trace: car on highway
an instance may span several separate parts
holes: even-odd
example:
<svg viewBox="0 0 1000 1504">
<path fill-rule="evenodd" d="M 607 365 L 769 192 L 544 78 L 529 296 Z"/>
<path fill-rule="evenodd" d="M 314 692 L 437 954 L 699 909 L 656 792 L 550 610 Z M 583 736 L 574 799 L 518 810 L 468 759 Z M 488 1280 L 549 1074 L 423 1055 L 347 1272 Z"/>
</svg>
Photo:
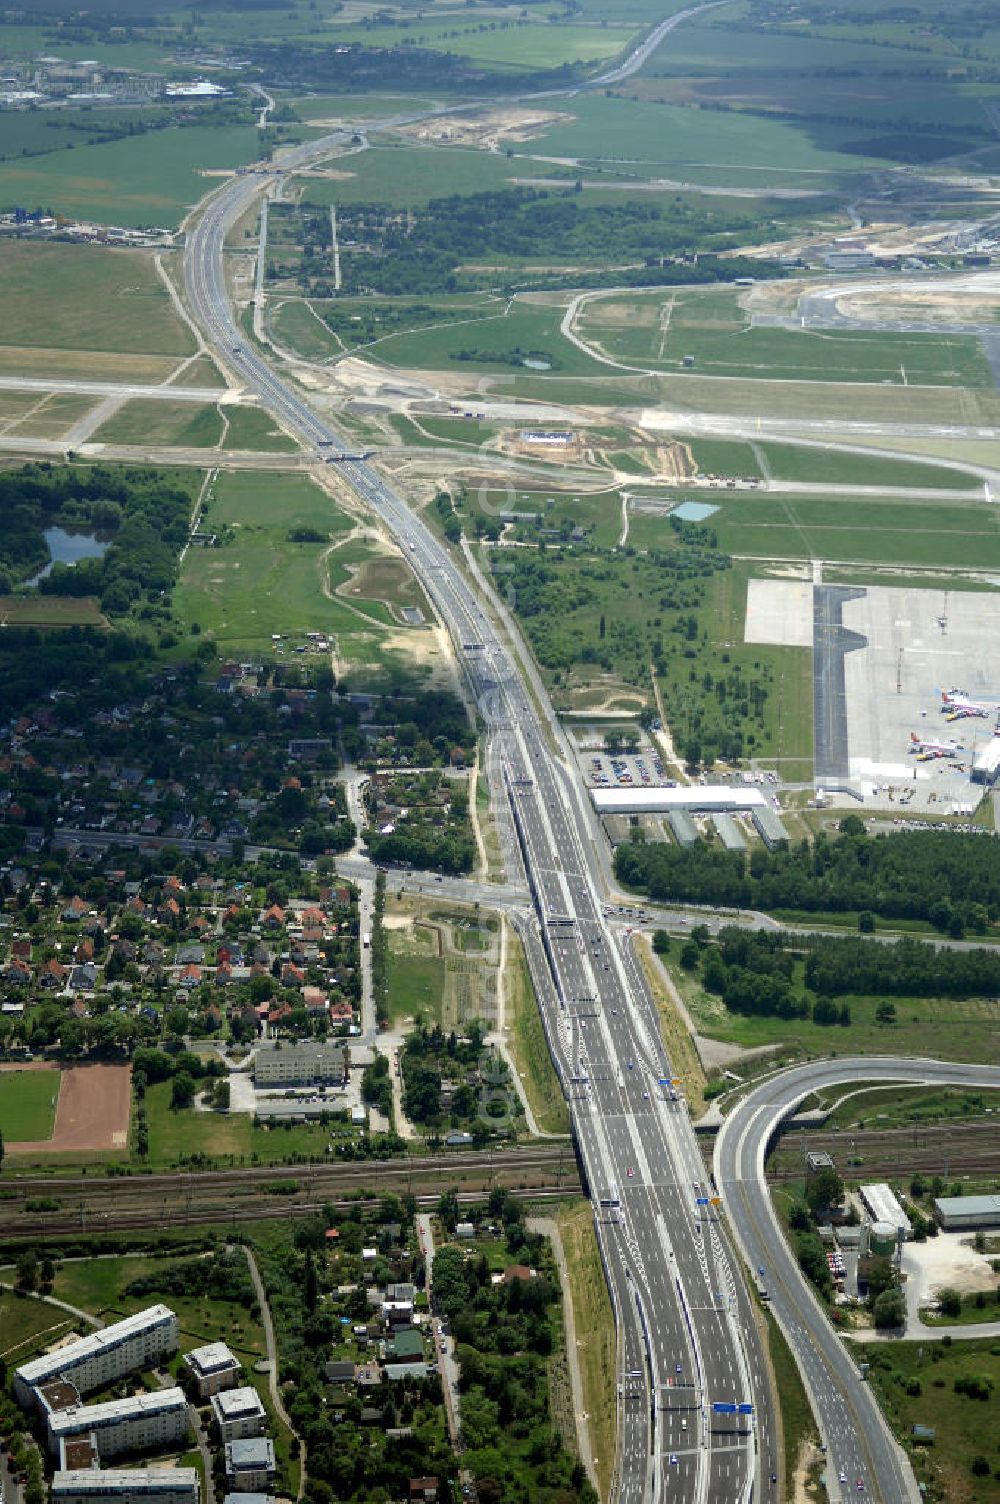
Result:
<svg viewBox="0 0 1000 1504">
<path fill-rule="evenodd" d="M 679 1462 L 678 1458 L 676 1454 L 670 1454 L 669 1461 L 670 1465 L 674 1466 L 678 1466 Z"/>
<path fill-rule="evenodd" d="M 627 1178 L 633 1178 L 634 1174 L 634 1171 L 632 1167 L 628 1167 L 626 1171 Z"/>
<path fill-rule="evenodd" d="M 675 1372 L 677 1375 L 681 1375 L 683 1371 L 681 1363 L 680 1364 L 675 1365 Z"/>
</svg>

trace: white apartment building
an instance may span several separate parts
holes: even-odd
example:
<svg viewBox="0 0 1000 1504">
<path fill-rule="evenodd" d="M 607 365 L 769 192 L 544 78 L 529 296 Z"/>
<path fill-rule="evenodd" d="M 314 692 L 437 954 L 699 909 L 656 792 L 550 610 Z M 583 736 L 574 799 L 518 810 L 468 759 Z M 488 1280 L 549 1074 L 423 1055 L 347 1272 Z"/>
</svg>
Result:
<svg viewBox="0 0 1000 1504">
<path fill-rule="evenodd" d="M 160 1358 L 175 1351 L 180 1343 L 177 1316 L 163 1304 L 157 1304 L 52 1352 L 29 1361 L 14 1371 L 14 1396 L 25 1409 L 38 1405 L 37 1387 L 55 1378 L 66 1378 L 82 1393 L 109 1384 L 133 1370 L 150 1366 Z"/>
<path fill-rule="evenodd" d="M 242 1371 L 241 1364 L 225 1343 L 215 1342 L 195 1349 L 185 1355 L 184 1361 L 196 1384 L 199 1398 L 205 1399 L 235 1385 Z"/>
<path fill-rule="evenodd" d="M 254 1079 L 257 1090 L 276 1089 L 295 1085 L 330 1084 L 342 1084 L 347 1079 L 348 1065 L 347 1047 L 341 1042 L 304 1041 L 296 1043 L 285 1041 L 266 1044 L 258 1048 L 254 1060 Z"/>
<path fill-rule="evenodd" d="M 265 1432 L 267 1421 L 266 1413 L 257 1391 L 249 1386 L 219 1392 L 212 1397 L 211 1404 L 220 1437 L 223 1442 L 261 1436 Z"/>
<path fill-rule="evenodd" d="M 175 1441 L 185 1441 L 188 1435 L 188 1418 L 187 1401 L 181 1389 L 176 1387 L 89 1406 L 76 1406 L 48 1415 L 49 1449 L 58 1455 L 61 1442 L 77 1436 L 92 1437 L 102 1462 L 119 1453 L 142 1449 L 154 1449 Z"/>
<path fill-rule="evenodd" d="M 276 1477 L 276 1465 L 272 1440 L 263 1438 L 241 1439 L 225 1444 L 225 1466 L 227 1490 L 241 1492 L 268 1492 Z"/>
<path fill-rule="evenodd" d="M 119 1470 L 88 1469 L 55 1471 L 51 1488 L 51 1504 L 200 1504 L 200 1484 L 197 1469 L 180 1467 L 176 1468 L 125 1469 Z"/>
</svg>

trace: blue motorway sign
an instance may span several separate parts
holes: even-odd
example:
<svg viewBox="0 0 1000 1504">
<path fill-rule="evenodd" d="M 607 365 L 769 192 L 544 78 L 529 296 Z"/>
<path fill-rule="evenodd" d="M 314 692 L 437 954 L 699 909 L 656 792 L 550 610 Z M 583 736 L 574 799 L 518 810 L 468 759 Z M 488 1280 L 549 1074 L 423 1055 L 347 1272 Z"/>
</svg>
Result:
<svg viewBox="0 0 1000 1504">
<path fill-rule="evenodd" d="M 721 1414 L 734 1414 L 738 1411 L 736 1404 L 732 1402 L 714 1402 L 712 1408 L 714 1413 Z"/>
<path fill-rule="evenodd" d="M 708 1205 L 709 1203 L 709 1197 L 697 1197 L 694 1204 L 701 1206 Z"/>
<path fill-rule="evenodd" d="M 750 1403 L 744 1402 L 737 1405 L 737 1412 L 742 1415 L 749 1415 L 753 1413 L 753 1405 Z"/>
</svg>

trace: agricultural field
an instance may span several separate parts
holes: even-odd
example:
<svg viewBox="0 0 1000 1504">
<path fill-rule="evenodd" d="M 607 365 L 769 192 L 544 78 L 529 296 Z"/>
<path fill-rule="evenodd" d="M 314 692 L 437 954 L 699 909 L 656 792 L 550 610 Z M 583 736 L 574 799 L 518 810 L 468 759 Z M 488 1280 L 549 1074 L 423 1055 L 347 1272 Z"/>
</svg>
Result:
<svg viewBox="0 0 1000 1504">
<path fill-rule="evenodd" d="M 376 144 L 364 152 L 338 158 L 332 167 L 296 179 L 309 203 L 319 205 L 360 203 L 419 208 L 429 200 L 454 194 L 479 193 L 505 186 L 523 171 L 523 166 L 505 156 L 459 147 L 424 148 L 401 144 Z"/>
<path fill-rule="evenodd" d="M 765 190 L 779 186 L 802 187 L 823 191 L 832 186 L 835 175 L 880 165 L 878 156 L 842 152 L 807 127 L 766 118 L 597 94 L 575 97 L 567 106 L 574 119 L 554 125 L 531 143 L 530 151 L 548 156 L 580 158 L 583 165 L 625 163 L 630 174 L 640 177 L 681 176 L 685 181 L 723 186 L 750 186 Z"/>
<path fill-rule="evenodd" d="M 0 623 L 22 626 L 63 628 L 71 626 L 83 626 L 105 628 L 110 624 L 93 597 L 30 596 L 0 596 Z"/>
<path fill-rule="evenodd" d="M 85 245 L 3 240 L 0 244 L 0 275 L 5 289 L 4 314 L 0 340 L 3 346 L 180 357 L 194 353 L 192 334 L 175 311 L 150 255 L 143 251 L 110 249 Z"/>
<path fill-rule="evenodd" d="M 628 365 L 678 370 L 686 358 L 693 361 L 693 370 L 704 375 L 802 381 L 835 381 L 991 388 L 995 383 L 978 340 L 972 336 L 904 334 L 852 331 L 794 330 L 752 325 L 733 292 L 714 290 L 707 292 L 660 292 L 652 296 L 600 298 L 586 303 L 575 322 L 575 331 L 605 354 Z"/>
<path fill-rule="evenodd" d="M 0 204 L 40 204 L 68 217 L 128 227 L 156 226 L 174 229 L 187 210 L 202 197 L 212 184 L 205 171 L 235 169 L 259 156 L 259 139 L 255 127 L 234 125 L 221 126 L 191 125 L 110 141 L 104 144 L 0 163 Z"/>
<path fill-rule="evenodd" d="M 437 21 L 421 15 L 417 20 L 396 22 L 388 18 L 375 25 L 338 25 L 335 32 L 338 43 L 385 47 L 416 46 L 459 55 L 487 67 L 523 69 L 555 68 L 574 63 L 593 64 L 613 59 L 637 35 L 635 26 L 579 24 L 522 11 L 516 20 L 507 20 L 500 26 L 485 24 L 476 13 L 461 19 L 454 13 Z"/>
<path fill-rule="evenodd" d="M 0 1130 L 6 1143 L 13 1144 L 48 1139 L 52 1133 L 61 1078 L 58 1071 L 46 1070 L 0 1070 Z"/>
</svg>

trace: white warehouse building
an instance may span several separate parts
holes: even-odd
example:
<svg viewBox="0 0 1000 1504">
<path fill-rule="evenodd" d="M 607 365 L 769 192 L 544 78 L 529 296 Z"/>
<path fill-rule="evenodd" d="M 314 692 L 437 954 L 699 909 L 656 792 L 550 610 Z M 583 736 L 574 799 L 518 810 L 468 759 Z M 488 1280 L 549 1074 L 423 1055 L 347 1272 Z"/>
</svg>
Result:
<svg viewBox="0 0 1000 1504">
<path fill-rule="evenodd" d="M 56 1471 L 51 1484 L 51 1504 L 199 1504 L 200 1484 L 197 1470 L 192 1467 L 107 1470 L 93 1468 Z"/>
<path fill-rule="evenodd" d="M 49 1448 L 55 1454 L 59 1453 L 61 1443 L 77 1437 L 92 1438 L 102 1462 L 117 1454 L 134 1450 L 156 1448 L 171 1442 L 184 1442 L 188 1435 L 188 1413 L 186 1397 L 180 1388 L 174 1387 L 89 1406 L 76 1406 L 48 1415 Z"/>
<path fill-rule="evenodd" d="M 739 786 L 716 785 L 690 785 L 672 787 L 594 788 L 589 791 L 597 816 L 667 813 L 683 810 L 690 813 L 752 812 L 770 808 L 761 790 Z"/>
<path fill-rule="evenodd" d="M 176 1314 L 164 1305 L 157 1304 L 55 1351 L 27 1362 L 14 1372 L 14 1396 L 25 1409 L 38 1404 L 37 1387 L 56 1378 L 68 1379 L 81 1394 L 106 1385 L 135 1369 L 150 1366 L 153 1362 L 177 1349 L 179 1342 L 179 1328 Z"/>
</svg>

